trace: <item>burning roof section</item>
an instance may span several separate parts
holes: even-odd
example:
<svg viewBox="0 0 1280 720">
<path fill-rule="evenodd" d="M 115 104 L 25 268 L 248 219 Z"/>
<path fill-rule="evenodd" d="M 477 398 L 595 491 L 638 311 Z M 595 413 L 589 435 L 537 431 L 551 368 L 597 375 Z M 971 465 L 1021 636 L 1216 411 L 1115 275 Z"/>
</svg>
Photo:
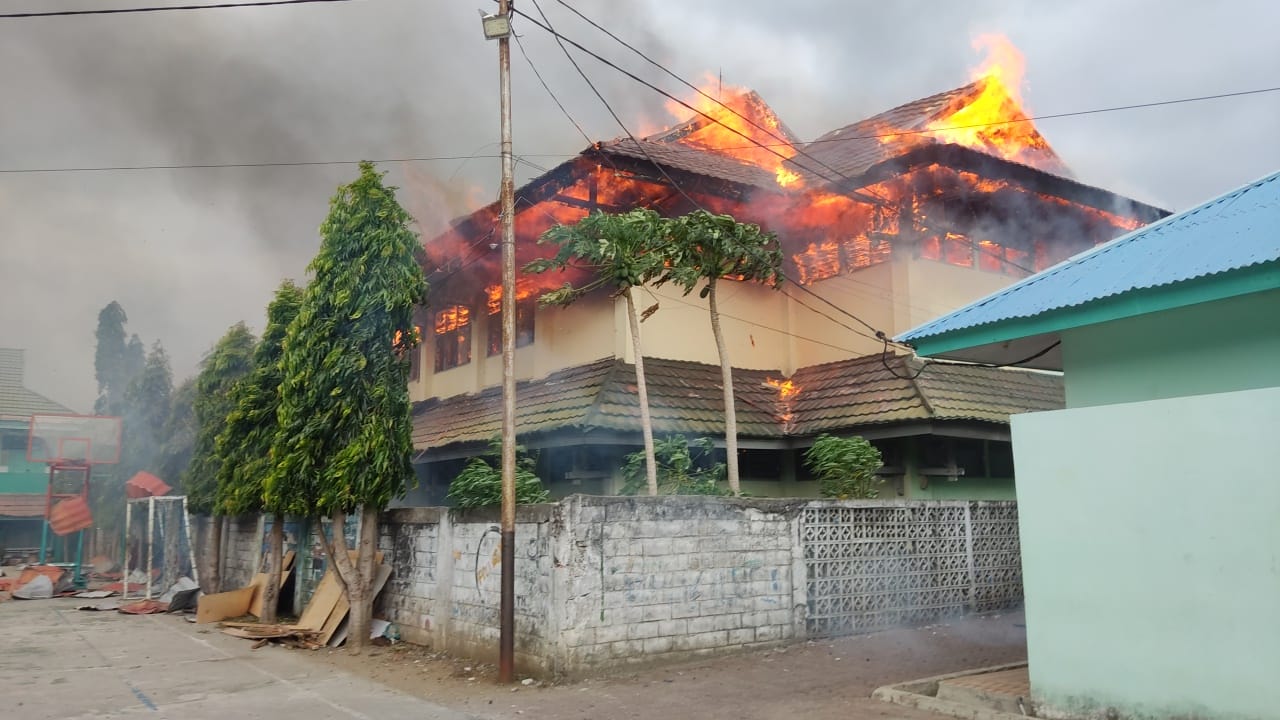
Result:
<svg viewBox="0 0 1280 720">
<path fill-rule="evenodd" d="M 551 252 L 535 243 L 539 235 L 556 223 L 572 223 L 594 210 L 617 212 L 645 206 L 666 215 L 680 215 L 702 206 L 777 233 L 783 246 L 788 278 L 806 284 L 888 260 L 892 246 L 904 243 L 914 256 L 1023 277 L 1164 216 L 1167 212 L 1069 179 L 1070 171 L 1027 117 L 1018 96 L 1020 61 L 1015 49 L 995 43 L 990 62 L 965 86 L 910 102 L 802 144 L 757 93 L 743 89 L 702 90 L 690 101 L 670 108 L 685 113 L 681 122 L 661 132 L 598 143 L 516 191 L 517 264 Z M 499 209 L 495 203 L 455 222 L 452 229 L 426 244 L 434 303 L 456 303 L 497 281 Z M 550 288 L 584 279 L 550 272 L 531 281 Z"/>
</svg>

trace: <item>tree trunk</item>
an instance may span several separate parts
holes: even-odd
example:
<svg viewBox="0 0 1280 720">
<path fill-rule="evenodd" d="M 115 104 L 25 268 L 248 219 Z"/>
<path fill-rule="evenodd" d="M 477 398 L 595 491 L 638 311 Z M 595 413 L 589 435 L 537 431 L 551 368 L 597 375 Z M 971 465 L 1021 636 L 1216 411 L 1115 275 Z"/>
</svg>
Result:
<svg viewBox="0 0 1280 720">
<path fill-rule="evenodd" d="M 208 533 L 208 544 L 204 554 L 207 564 L 207 573 L 203 576 L 207 578 L 207 592 L 216 593 L 221 591 L 221 559 L 223 532 L 223 518 L 217 514 L 209 517 L 210 525 Z"/>
<path fill-rule="evenodd" d="M 724 400 L 725 424 L 726 469 L 729 488 L 734 496 L 740 495 L 737 441 L 736 409 L 731 366 L 721 328 L 717 305 L 717 281 L 713 278 L 709 283 L 708 301 L 713 334 L 721 365 Z"/>
<path fill-rule="evenodd" d="M 346 594 L 350 608 L 347 644 L 351 654 L 358 655 L 369 645 L 373 598 L 372 587 L 375 574 L 374 561 L 377 548 L 378 526 L 378 512 L 376 508 L 362 507 L 359 537 L 356 552 L 356 563 L 352 564 L 343 532 L 347 513 L 340 510 L 332 514 L 334 540 L 326 542 L 326 547 Z"/>
<path fill-rule="evenodd" d="M 625 296 L 633 344 L 638 400 L 639 400 L 646 468 L 647 489 L 650 496 L 658 496 L 658 483 L 652 424 L 643 361 L 639 319 L 636 312 L 633 294 L 634 288 L 628 287 Z"/>
<path fill-rule="evenodd" d="M 263 597 L 260 621 L 265 624 L 275 624 L 277 620 L 277 610 L 279 602 L 280 580 L 282 573 L 283 535 L 284 516 L 280 513 L 274 514 L 268 545 L 268 561 L 266 571 L 267 579 L 262 589 Z"/>
</svg>

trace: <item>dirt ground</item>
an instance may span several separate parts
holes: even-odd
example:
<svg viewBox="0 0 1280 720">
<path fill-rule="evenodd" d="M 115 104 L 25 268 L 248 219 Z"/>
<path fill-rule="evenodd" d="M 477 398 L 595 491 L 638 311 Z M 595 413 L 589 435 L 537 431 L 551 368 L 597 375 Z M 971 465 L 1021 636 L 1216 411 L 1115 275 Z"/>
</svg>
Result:
<svg viewBox="0 0 1280 720">
<path fill-rule="evenodd" d="M 832 640 L 805 642 L 773 650 L 742 654 L 567 683 L 497 686 L 495 668 L 437 655 L 426 648 L 404 644 L 372 650 L 367 656 L 354 657 L 343 651 L 295 651 L 315 662 L 326 664 L 451 708 L 487 718 L 518 718 L 675 720 L 694 716 L 702 720 L 767 720 L 798 717 L 814 720 L 897 718 L 908 720 L 938 720 L 939 716 L 883 703 L 868 697 L 879 686 L 950 672 L 1025 660 L 1025 633 L 1021 612 L 968 618 L 929 627 L 896 630 Z"/>
</svg>

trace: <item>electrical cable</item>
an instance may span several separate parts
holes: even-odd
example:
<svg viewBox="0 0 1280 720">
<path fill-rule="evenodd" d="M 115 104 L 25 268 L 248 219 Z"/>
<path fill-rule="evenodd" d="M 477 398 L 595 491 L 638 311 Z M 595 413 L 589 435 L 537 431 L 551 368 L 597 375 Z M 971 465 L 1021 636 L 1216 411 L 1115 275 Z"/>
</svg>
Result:
<svg viewBox="0 0 1280 720">
<path fill-rule="evenodd" d="M 569 42 L 582 50 L 581 46 L 566 39 L 554 30 L 549 20 L 541 8 L 537 0 L 532 0 L 535 7 L 547 24 L 544 25 L 526 14 L 514 9 L 510 11 L 529 20 L 553 35 L 566 57 L 623 131 L 636 145 L 644 156 L 675 189 L 687 200 L 696 207 L 702 209 L 701 205 L 683 190 L 666 171 L 664 167 L 656 162 L 631 132 L 619 116 L 575 60 L 564 43 Z"/>
<path fill-rule="evenodd" d="M 752 143 L 748 148 L 762 148 L 785 160 L 790 158 L 786 155 L 775 150 L 769 145 L 760 142 L 713 116 L 701 110 L 616 64 L 555 30 L 551 25 L 545 14 L 534 0 L 534 4 L 546 23 L 542 23 L 527 14 L 515 9 L 511 12 L 530 21 L 535 25 L 554 36 L 562 49 L 585 79 L 585 75 L 564 46 L 566 42 L 596 60 L 661 95 Z M 877 197 L 863 194 L 856 190 L 848 190 L 844 194 L 874 205 L 886 205 L 888 200 Z M 644 146 L 634 135 L 627 131 L 627 135 L 646 158 L 653 162 Z M 598 97 L 604 98 L 596 91 Z"/>
<path fill-rule="evenodd" d="M 535 5 L 546 24 L 539 23 L 531 17 L 523 13 L 513 10 L 517 14 L 528 19 L 543 30 L 553 35 L 564 52 L 573 61 L 563 43 L 567 42 L 582 51 L 608 66 L 675 102 L 748 140 L 752 141 L 754 146 L 768 149 L 765 145 L 726 124 L 717 118 L 701 111 L 676 97 L 611 62 L 599 55 L 588 50 L 580 44 L 556 31 L 538 5 L 536 0 L 533 1 Z M 642 57 L 648 62 L 679 81 L 741 118 L 755 125 L 754 121 L 746 118 L 736 111 L 712 97 L 656 61 L 652 59 L 617 36 L 593 21 L 567 4 L 564 0 L 556 0 L 596 28 L 624 46 Z M 800 283 L 795 283 L 798 287 L 831 306 L 839 312 L 863 325 L 873 332 L 879 331 L 845 309 L 835 306 Z M 628 136 L 637 146 L 651 163 L 658 167 L 660 171 L 688 199 L 697 207 L 702 208 L 699 204 L 695 202 L 676 185 L 672 179 L 652 159 L 636 139 L 618 119 L 619 125 L 626 131 Z M 956 233 L 966 238 L 971 248 L 986 250 L 973 239 L 962 233 Z M 1007 261 L 1011 265 L 1031 274 L 1035 273 L 1031 270 L 1011 261 Z M 885 198 L 876 195 L 877 200 L 870 201 L 881 206 L 889 201 Z M 857 192 L 845 193 L 850 197 L 866 200 L 866 197 Z M 831 169 L 844 180 L 850 180 L 848 176 Z M 586 78 L 580 67 L 574 62 L 575 68 Z M 592 86 L 593 91 L 603 100 L 598 91 Z M 770 132 L 773 137 L 777 138 L 778 136 Z M 774 152 L 785 159 L 784 155 Z M 992 254 L 988 249 L 988 254 Z M 999 258 L 1004 261 L 1003 257 Z"/>
<path fill-rule="evenodd" d="M 326 161 L 296 161 L 274 162 L 147 165 L 94 166 L 49 168 L 0 168 L 0 174 L 68 173 L 200 169 L 292 167 L 356 165 L 366 160 L 328 160 Z M 366 161 L 376 163 L 405 162 L 462 161 L 477 158 L 500 158 L 497 154 L 477 154 L 465 156 L 424 156 L 372 159 Z M 517 158 L 574 158 L 577 154 L 524 154 Z M 526 164 L 541 168 L 526 160 L 522 160 Z"/>
<path fill-rule="evenodd" d="M 713 103 L 776 140 L 780 143 L 776 145 L 755 142 L 755 138 L 750 138 L 757 147 L 771 151 L 784 161 L 794 162 L 794 158 L 770 149 L 774 147 L 790 147 L 797 154 L 815 163 L 844 180 L 849 180 L 848 176 L 805 151 L 798 142 L 789 142 L 772 129 L 764 126 L 691 83 L 585 15 L 564 0 L 556 1 L 586 22 L 640 57 L 653 66 Z M 875 192 L 862 188 L 868 193 L 888 203 L 888 199 Z M 829 176 L 823 180 L 832 181 Z M 729 127 L 720 122 L 723 127 Z"/>
<path fill-rule="evenodd" d="M 0 14 L 0 19 L 7 19 L 99 15 L 147 13 L 171 11 L 183 11 L 293 5 L 349 2 L 353 0 L 262 0 L 255 2 L 234 2 L 192 5 L 168 6 L 154 6 L 110 9 L 19 12 Z"/>
</svg>

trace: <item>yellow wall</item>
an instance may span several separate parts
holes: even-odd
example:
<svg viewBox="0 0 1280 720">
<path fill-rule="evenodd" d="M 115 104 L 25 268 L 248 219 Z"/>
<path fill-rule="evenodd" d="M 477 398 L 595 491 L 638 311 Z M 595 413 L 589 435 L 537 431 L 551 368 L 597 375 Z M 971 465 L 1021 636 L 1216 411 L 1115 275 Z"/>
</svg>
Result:
<svg viewBox="0 0 1280 720">
<path fill-rule="evenodd" d="M 793 373 L 797 368 L 880 352 L 884 346 L 864 326 L 796 287 L 774 290 L 758 285 L 723 280 L 718 287 L 718 299 L 728 352 L 735 367 Z M 892 336 L 1012 284 L 1014 277 L 899 254 L 893 260 L 815 283 L 808 289 Z M 600 294 L 584 298 L 568 308 L 537 308 L 534 344 L 517 350 L 516 371 L 518 379 L 538 379 L 556 371 L 611 356 L 634 362 L 624 299 Z M 644 356 L 719 364 L 705 301 L 694 292 L 687 296 L 669 286 L 639 290 L 636 304 L 641 311 L 657 302 L 660 309 L 642 324 Z M 472 326 L 472 363 L 433 375 L 434 336 L 424 332 L 421 378 L 410 386 L 414 401 L 474 392 L 501 383 L 501 356 L 486 357 L 487 322 L 498 319 L 476 312 Z"/>
</svg>

